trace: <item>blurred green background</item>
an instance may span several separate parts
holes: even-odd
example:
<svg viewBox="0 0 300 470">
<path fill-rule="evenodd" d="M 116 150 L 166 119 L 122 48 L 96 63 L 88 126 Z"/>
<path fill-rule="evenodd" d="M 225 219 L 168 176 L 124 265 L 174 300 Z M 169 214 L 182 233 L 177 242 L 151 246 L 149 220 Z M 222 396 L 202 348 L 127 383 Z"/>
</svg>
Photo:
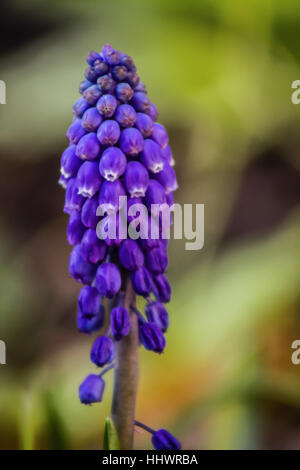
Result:
<svg viewBox="0 0 300 470">
<path fill-rule="evenodd" d="M 0 203 L 0 338 L 7 343 L 7 365 L 0 367 L 0 447 L 4 449 L 84 449 L 101 448 L 105 417 L 109 414 L 112 376 L 108 377 L 104 403 L 90 407 L 80 405 L 76 389 L 86 374 L 95 371 L 88 358 L 92 338 L 77 334 L 75 321 L 78 286 L 68 275 L 67 264 L 70 250 L 65 237 L 67 218 L 62 212 L 64 193 L 57 184 L 60 156 L 67 143 L 65 133 L 71 119 L 71 106 L 78 96 L 77 88 L 85 67 L 85 56 L 90 49 L 99 50 L 107 42 L 134 57 L 139 73 L 160 113 L 159 119 L 169 130 L 180 186 L 177 203 L 205 203 L 205 247 L 200 251 L 185 251 L 183 241 L 171 241 L 169 274 L 174 294 L 170 306 L 171 324 L 166 352 L 161 356 L 140 350 L 141 368 L 137 418 L 155 428 L 166 427 L 179 437 L 185 449 L 300 449 L 300 367 L 291 363 L 291 343 L 300 337 L 299 292 L 300 280 L 300 133 L 300 107 L 291 103 L 291 82 L 300 78 L 300 3 L 296 0 L 251 0 L 244 2 L 229 0 L 76 1 L 6 0 L 1 3 L 0 79 L 7 83 L 7 105 L 0 105 Z M 147 434 L 136 433 L 136 448 L 151 448 Z"/>
</svg>

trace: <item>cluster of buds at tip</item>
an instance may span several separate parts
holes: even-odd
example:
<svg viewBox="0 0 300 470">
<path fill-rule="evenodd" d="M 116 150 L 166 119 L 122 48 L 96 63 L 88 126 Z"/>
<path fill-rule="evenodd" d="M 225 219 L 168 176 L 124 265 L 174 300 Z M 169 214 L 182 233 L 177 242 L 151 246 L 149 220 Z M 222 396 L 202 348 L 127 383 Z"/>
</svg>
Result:
<svg viewBox="0 0 300 470">
<path fill-rule="evenodd" d="M 152 205 L 173 204 L 173 193 L 177 188 L 177 184 L 173 158 L 167 133 L 163 125 L 156 122 L 158 114 L 156 107 L 148 98 L 145 85 L 141 82 L 131 57 L 114 49 L 109 45 L 105 45 L 100 53 L 91 51 L 86 58 L 87 66 L 79 86 L 80 97 L 73 106 L 73 120 L 66 134 L 70 144 L 62 154 L 59 183 L 66 189 L 64 210 L 69 216 L 67 231 L 68 242 L 74 246 L 70 256 L 69 271 L 72 277 L 83 284 L 78 301 L 77 325 L 80 332 L 91 334 L 106 326 L 106 334 L 95 339 L 91 352 L 91 361 L 98 367 L 106 367 L 100 375 L 90 374 L 79 387 L 79 395 L 82 403 L 89 404 L 101 401 L 105 385 L 102 374 L 111 368 L 114 355 L 114 343 L 130 333 L 130 313 L 122 304 L 125 283 L 125 279 L 130 278 L 135 293 L 146 298 L 145 316 L 137 311 L 131 314 L 138 315 L 140 343 L 147 349 L 159 353 L 163 351 L 166 343 L 164 335 L 169 323 L 167 311 L 163 304 L 170 301 L 171 289 L 165 273 L 168 264 L 167 241 L 160 236 L 156 239 L 145 236 L 138 240 L 128 239 L 98 237 L 97 226 L 103 217 L 96 212 L 99 205 L 105 205 L 108 215 L 115 215 L 119 208 L 119 198 L 126 195 L 128 211 L 134 203 L 143 203 L 148 209 Z M 104 298 L 110 299 L 113 306 L 107 319 L 103 303 Z M 147 229 L 140 227 L 141 232 L 150 230 L 147 223 Z M 128 216 L 130 222 L 135 216 Z"/>
</svg>

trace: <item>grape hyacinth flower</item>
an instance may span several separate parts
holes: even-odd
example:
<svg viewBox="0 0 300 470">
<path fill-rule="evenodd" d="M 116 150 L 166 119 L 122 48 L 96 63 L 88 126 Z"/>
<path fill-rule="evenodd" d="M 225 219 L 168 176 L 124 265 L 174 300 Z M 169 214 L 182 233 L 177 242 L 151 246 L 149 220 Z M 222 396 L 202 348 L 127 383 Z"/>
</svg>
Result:
<svg viewBox="0 0 300 470">
<path fill-rule="evenodd" d="M 69 143 L 62 155 L 59 182 L 66 190 L 64 212 L 68 214 L 67 241 L 74 247 L 70 255 L 69 266 L 70 275 L 83 285 L 78 298 L 77 327 L 80 332 L 88 334 L 99 333 L 92 346 L 90 357 L 94 366 L 102 368 L 102 372 L 88 375 L 79 387 L 79 400 L 85 404 L 101 403 L 105 387 L 104 374 L 114 368 L 115 373 L 112 414 L 122 449 L 132 449 L 134 423 L 152 433 L 152 443 L 156 449 L 180 449 L 180 443 L 165 429 L 155 431 L 135 421 L 135 407 L 137 388 L 137 352 L 139 345 L 161 355 L 166 345 L 165 333 L 169 324 L 168 313 L 164 305 L 171 298 L 171 288 L 165 273 L 168 265 L 167 244 L 158 229 L 158 237 L 151 237 L 152 229 L 157 223 L 148 214 L 154 203 L 159 213 L 160 208 L 173 204 L 173 193 L 178 187 L 174 167 L 174 161 L 165 127 L 157 122 L 158 111 L 147 95 L 146 86 L 140 81 L 133 58 L 105 44 L 101 52 L 90 51 L 86 59 L 88 66 L 79 85 L 80 96 L 73 106 L 73 120 L 66 133 Z M 141 237 L 136 239 L 128 238 L 128 223 L 136 222 Z M 106 233 L 105 223 L 97 230 L 106 217 L 107 224 L 111 219 L 116 218 L 115 236 Z M 136 309 L 136 296 L 141 296 L 145 305 L 145 315 Z M 126 198 L 125 222 L 122 217 L 123 206 L 119 200 Z M 145 211 L 131 211 L 138 203 Z M 100 205 L 105 208 L 103 212 L 97 212 Z"/>
</svg>

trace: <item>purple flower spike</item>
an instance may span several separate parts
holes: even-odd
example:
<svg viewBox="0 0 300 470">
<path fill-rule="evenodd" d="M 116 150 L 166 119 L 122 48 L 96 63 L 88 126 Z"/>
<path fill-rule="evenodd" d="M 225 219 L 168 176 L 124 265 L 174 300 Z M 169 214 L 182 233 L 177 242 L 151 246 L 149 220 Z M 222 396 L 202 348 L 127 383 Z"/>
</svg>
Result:
<svg viewBox="0 0 300 470">
<path fill-rule="evenodd" d="M 81 213 L 75 210 L 71 212 L 68 224 L 67 231 L 67 239 L 69 244 L 74 245 L 78 244 L 81 240 L 85 230 L 85 228 L 82 223 L 81 218 Z"/>
<path fill-rule="evenodd" d="M 106 336 L 99 336 L 95 341 L 91 350 L 91 361 L 99 367 L 102 367 L 106 364 L 112 361 L 114 353 L 113 344 L 112 339 Z"/>
<path fill-rule="evenodd" d="M 81 194 L 82 196 L 91 198 L 99 190 L 101 183 L 101 177 L 99 171 L 98 165 L 96 162 L 86 161 L 81 165 L 77 175 L 77 180 L 78 194 Z"/>
<path fill-rule="evenodd" d="M 152 281 L 151 276 L 148 270 L 143 266 L 141 268 L 136 270 L 137 271 L 132 271 L 130 275 L 132 284 L 135 292 L 139 295 L 141 295 L 145 297 L 149 296 L 152 290 Z"/>
<path fill-rule="evenodd" d="M 149 322 L 144 322 L 139 320 L 139 333 L 140 341 L 147 350 L 151 350 L 157 353 L 162 353 L 165 347 L 166 343 L 165 337 L 162 332 L 155 323 Z"/>
<path fill-rule="evenodd" d="M 174 168 L 168 164 L 166 165 L 165 165 L 163 170 L 158 174 L 157 173 L 156 178 L 161 184 L 165 189 L 166 194 L 172 193 L 173 192 L 178 189 L 178 185 Z"/>
<path fill-rule="evenodd" d="M 112 214 L 118 211 L 119 207 L 119 198 L 126 194 L 122 183 L 118 180 L 112 182 L 110 181 L 104 181 L 101 187 L 99 198 L 99 204 L 103 205 L 103 209 L 109 214 Z"/>
<path fill-rule="evenodd" d="M 107 146 L 111 146 L 115 145 L 118 141 L 120 136 L 120 128 L 117 122 L 113 120 L 106 120 L 100 125 L 98 129 L 97 136 L 101 144 Z"/>
<path fill-rule="evenodd" d="M 118 268 L 115 264 L 109 263 L 103 263 L 98 269 L 96 275 L 96 286 L 100 294 L 110 299 L 114 297 L 119 291 L 121 287 L 121 277 L 120 272 Z"/>
<path fill-rule="evenodd" d="M 144 138 L 150 137 L 153 131 L 154 127 L 154 123 L 150 116 L 144 113 L 137 113 L 136 126 L 139 131 L 140 131 Z"/>
<path fill-rule="evenodd" d="M 96 131 L 101 123 L 103 119 L 96 108 L 97 107 L 92 107 L 87 110 L 83 115 L 82 120 L 82 126 L 86 131 L 91 132 Z"/>
<path fill-rule="evenodd" d="M 123 337 L 128 335 L 130 331 L 130 317 L 128 312 L 126 308 L 125 308 L 121 306 L 120 307 L 116 307 L 112 309 L 111 314 L 111 330 L 113 337 L 116 341 L 120 341 Z"/>
<path fill-rule="evenodd" d="M 100 160 L 99 169 L 101 176 L 108 181 L 114 181 L 118 178 L 125 172 L 127 161 L 125 156 L 123 152 L 119 148 L 115 147 L 108 147 L 103 153 Z"/>
<path fill-rule="evenodd" d="M 69 261 L 69 271 L 72 277 L 78 281 L 84 284 L 90 285 L 94 278 L 96 269 L 94 265 L 84 260 L 81 253 L 81 249 L 80 245 L 76 245 L 71 253 Z"/>
<path fill-rule="evenodd" d="M 83 95 L 83 96 L 88 103 L 93 106 L 94 105 L 96 104 L 100 97 L 101 97 L 102 93 L 98 86 L 95 84 L 84 90 Z"/>
<path fill-rule="evenodd" d="M 117 102 L 116 98 L 112 95 L 108 94 L 104 94 L 97 102 L 96 106 L 98 111 L 103 117 L 107 118 L 112 117 L 117 107 Z"/>
<path fill-rule="evenodd" d="M 166 249 L 161 245 L 146 252 L 146 265 L 149 271 L 154 274 L 159 274 L 163 273 L 166 269 L 168 264 L 168 259 Z"/>
<path fill-rule="evenodd" d="M 81 218 L 82 222 L 85 227 L 95 229 L 99 221 L 99 217 L 96 214 L 98 206 L 98 196 L 94 196 L 93 198 L 87 199 L 84 203 L 82 207 L 81 214 Z"/>
<path fill-rule="evenodd" d="M 154 124 L 154 129 L 152 135 L 152 139 L 156 141 L 160 146 L 161 148 L 165 148 L 168 144 L 169 141 L 167 132 L 166 132 L 165 128 L 161 124 L 157 123 Z"/>
<path fill-rule="evenodd" d="M 119 259 L 122 266 L 126 269 L 130 271 L 136 270 L 142 267 L 144 263 L 144 256 L 142 251 L 137 242 L 131 239 L 127 239 L 122 242 L 119 251 Z"/>
<path fill-rule="evenodd" d="M 150 109 L 150 103 L 149 99 L 145 93 L 141 92 L 135 92 L 131 101 L 131 103 L 134 107 L 137 112 L 148 113 Z"/>
<path fill-rule="evenodd" d="M 88 229 L 85 233 L 81 241 L 81 254 L 84 259 L 85 260 L 91 263 L 97 263 L 103 260 L 106 254 L 107 248 L 105 242 L 97 237 L 96 231 L 92 229 Z"/>
<path fill-rule="evenodd" d="M 69 214 L 74 210 L 80 211 L 84 201 L 84 197 L 82 195 L 78 194 L 78 189 L 77 178 L 72 178 L 68 181 L 67 185 L 65 199 L 64 212 Z"/>
<path fill-rule="evenodd" d="M 149 183 L 149 176 L 148 172 L 144 166 L 140 162 L 132 161 L 127 164 L 125 175 L 125 182 L 126 188 L 132 198 L 144 197 Z"/>
<path fill-rule="evenodd" d="M 137 116 L 136 112 L 133 107 L 127 104 L 123 104 L 119 106 L 118 107 L 115 114 L 115 118 L 120 125 L 121 126 L 125 128 L 130 127 L 131 127 L 135 124 Z"/>
<path fill-rule="evenodd" d="M 115 89 L 115 93 L 118 100 L 124 103 L 126 103 L 132 99 L 134 93 L 133 90 L 129 84 L 125 82 L 122 82 L 117 85 Z"/>
<path fill-rule="evenodd" d="M 122 131 L 120 141 L 120 146 L 123 152 L 128 155 L 134 157 L 138 155 L 143 149 L 144 140 L 142 135 L 137 129 L 133 128 L 129 128 Z"/>
<path fill-rule="evenodd" d="M 171 287 L 165 275 L 164 274 L 160 274 L 158 275 L 153 277 L 154 285 L 153 291 L 157 297 L 161 302 L 166 303 L 170 301 L 171 295 Z"/>
<path fill-rule="evenodd" d="M 154 323 L 165 333 L 169 325 L 169 322 L 168 313 L 164 306 L 161 302 L 151 302 L 146 306 L 145 310 L 146 316 L 148 321 Z"/>
<path fill-rule="evenodd" d="M 66 135 L 70 142 L 70 143 L 77 144 L 80 139 L 86 134 L 86 132 L 81 125 L 81 118 L 80 120 L 79 118 L 74 120 L 70 127 L 69 127 L 67 132 Z"/>
<path fill-rule="evenodd" d="M 174 201 L 173 195 L 178 186 L 174 169 L 174 161 L 165 128 L 156 122 L 158 114 L 156 107 L 148 98 L 145 84 L 141 81 L 132 58 L 106 43 L 101 52 L 90 51 L 86 59 L 88 66 L 84 73 L 85 78 L 79 85 L 80 97 L 73 106 L 73 121 L 66 134 L 70 144 L 61 157 L 61 174 L 59 182 L 66 190 L 64 211 L 70 215 L 67 230 L 67 239 L 74 247 L 69 260 L 69 275 L 86 286 L 80 292 L 78 303 L 77 324 L 79 331 L 89 334 L 106 327 L 105 335 L 96 339 L 91 352 L 91 359 L 99 367 L 109 363 L 98 376 L 91 374 L 80 386 L 79 395 L 82 402 L 88 404 L 101 401 L 105 385 L 101 376 L 113 368 L 113 348 L 117 341 L 129 341 L 125 338 L 130 332 L 132 315 L 137 314 L 140 342 L 148 349 L 161 354 L 165 346 L 165 333 L 169 323 L 168 314 L 163 304 L 171 298 L 171 287 L 164 273 L 168 264 L 167 250 L 168 244 L 165 222 L 172 223 L 169 207 Z M 172 435 L 163 429 L 156 431 L 142 424 L 153 436 L 153 444 L 159 449 L 177 449 L 180 445 Z M 145 313 L 147 320 L 134 308 L 135 299 L 125 308 L 125 302 L 129 301 L 127 286 L 146 299 Z M 104 297 L 114 300 L 108 324 L 102 302 Z M 121 357 L 117 346 L 116 366 L 125 359 L 127 355 Z"/>
<path fill-rule="evenodd" d="M 92 404 L 97 402 L 101 402 L 105 386 L 105 383 L 103 379 L 97 375 L 93 374 L 89 374 L 86 378 L 81 384 L 79 388 L 79 396 L 81 403 L 86 404 Z"/>
<path fill-rule="evenodd" d="M 96 159 L 99 155 L 100 151 L 100 146 L 96 133 L 89 133 L 85 135 L 85 136 L 81 138 L 77 145 L 76 151 L 76 155 L 83 160 L 92 160 Z"/>
<path fill-rule="evenodd" d="M 160 429 L 154 433 L 152 437 L 152 443 L 155 449 L 158 450 L 179 450 L 181 449 L 181 445 L 179 441 L 171 434 L 166 430 L 164 429 Z"/>
<path fill-rule="evenodd" d="M 89 108 L 89 104 L 85 98 L 84 97 L 80 97 L 75 103 L 72 108 L 73 112 L 77 117 L 81 117 L 84 112 Z"/>
<path fill-rule="evenodd" d="M 153 173 L 158 173 L 162 171 L 164 167 L 164 159 L 161 153 L 159 145 L 149 138 L 144 141 L 144 146 L 143 150 L 141 154 L 141 162 L 145 165 L 147 169 Z"/>
<path fill-rule="evenodd" d="M 60 171 L 62 175 L 66 178 L 70 178 L 76 176 L 78 170 L 82 162 L 76 155 L 76 145 L 72 144 L 63 152 L 61 159 L 61 166 Z"/>
</svg>

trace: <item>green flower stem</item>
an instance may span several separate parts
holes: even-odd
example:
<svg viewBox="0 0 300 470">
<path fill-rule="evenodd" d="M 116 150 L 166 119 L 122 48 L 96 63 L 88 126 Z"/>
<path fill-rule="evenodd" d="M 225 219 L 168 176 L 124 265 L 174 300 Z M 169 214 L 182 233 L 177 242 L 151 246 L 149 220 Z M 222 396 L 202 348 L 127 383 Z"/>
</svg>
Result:
<svg viewBox="0 0 300 470">
<path fill-rule="evenodd" d="M 138 321 L 137 317 L 132 311 L 131 306 L 135 306 L 136 297 L 129 276 L 126 280 L 126 285 L 125 294 L 123 300 L 123 306 L 130 312 L 131 328 L 129 335 L 125 337 L 120 341 L 115 341 L 115 359 L 114 386 L 112 406 L 112 418 L 118 434 L 120 443 L 121 450 L 131 450 L 133 447 L 133 439 L 136 401 L 138 381 L 138 349 L 139 345 L 138 332 Z"/>
</svg>

